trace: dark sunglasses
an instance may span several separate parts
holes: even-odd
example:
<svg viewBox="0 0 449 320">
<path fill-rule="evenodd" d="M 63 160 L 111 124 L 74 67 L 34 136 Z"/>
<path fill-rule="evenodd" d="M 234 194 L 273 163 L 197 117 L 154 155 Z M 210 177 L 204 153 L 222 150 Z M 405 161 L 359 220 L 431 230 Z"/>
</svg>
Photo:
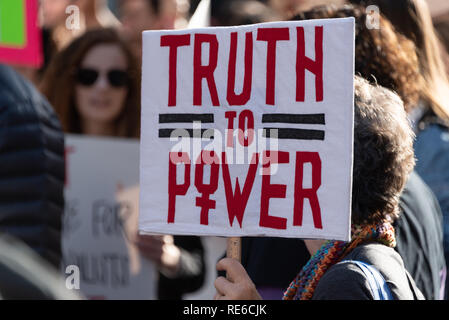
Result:
<svg viewBox="0 0 449 320">
<path fill-rule="evenodd" d="M 99 71 L 94 69 L 86 68 L 79 68 L 76 73 L 76 79 L 78 83 L 84 86 L 91 86 L 96 83 L 99 76 Z M 126 71 L 116 69 L 112 69 L 107 72 L 107 77 L 109 84 L 113 87 L 122 87 L 128 85 L 129 79 Z"/>
</svg>

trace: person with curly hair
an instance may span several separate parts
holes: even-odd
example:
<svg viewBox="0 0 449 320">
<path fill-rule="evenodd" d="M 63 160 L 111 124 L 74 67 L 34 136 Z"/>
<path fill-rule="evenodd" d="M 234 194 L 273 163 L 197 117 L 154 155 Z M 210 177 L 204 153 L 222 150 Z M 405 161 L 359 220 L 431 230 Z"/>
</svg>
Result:
<svg viewBox="0 0 449 320">
<path fill-rule="evenodd" d="M 353 5 L 338 6 L 324 6 L 316 7 L 306 12 L 299 12 L 292 20 L 326 18 L 355 17 L 355 72 L 374 84 L 378 84 L 396 92 L 402 99 L 409 118 L 411 113 L 415 112 L 419 107 L 421 99 L 421 93 L 425 80 L 421 73 L 418 55 L 413 42 L 404 35 L 396 31 L 392 23 L 381 14 L 377 18 L 378 25 L 372 25 L 369 15 L 365 7 Z M 446 263 L 444 257 L 442 221 L 442 215 L 439 203 L 430 189 L 415 170 L 410 176 L 400 200 L 401 217 L 394 224 L 397 237 L 397 244 L 395 248 L 401 255 L 407 268 L 411 273 L 415 281 L 427 299 L 443 299 L 446 274 Z"/>
<path fill-rule="evenodd" d="M 354 152 L 352 214 L 352 239 L 348 242 L 338 241 L 304 240 L 312 256 L 285 292 L 284 299 L 316 300 L 341 299 L 375 300 L 375 293 L 370 289 L 368 279 L 358 266 L 359 261 L 372 266 L 382 274 L 393 299 L 424 299 L 422 294 L 405 268 L 401 256 L 393 249 L 396 240 L 392 223 L 398 216 L 399 197 L 414 166 L 413 139 L 414 135 L 408 123 L 402 101 L 396 94 L 385 88 L 371 85 L 364 79 L 355 77 L 354 125 Z M 225 258 L 218 262 L 217 269 L 226 271 L 230 279 L 218 277 L 215 282 L 217 292 L 216 299 L 236 299 L 241 300 L 261 298 L 254 285 L 239 262 L 235 259 Z"/>
<path fill-rule="evenodd" d="M 443 45 L 439 40 L 432 22 L 429 6 L 425 0 L 351 0 L 350 2 L 365 5 L 376 5 L 382 14 L 388 18 L 399 33 L 411 40 L 414 44 L 419 64 L 419 71 L 424 80 L 419 88 L 419 101 L 409 107 L 409 117 L 412 122 L 417 137 L 414 145 L 415 153 L 417 160 L 416 171 L 429 186 L 435 194 L 441 207 L 443 216 L 444 246 L 446 261 L 449 261 L 449 81 L 443 58 L 448 58 L 441 49 Z M 449 297 L 449 279 L 446 279 L 446 297 Z"/>
</svg>

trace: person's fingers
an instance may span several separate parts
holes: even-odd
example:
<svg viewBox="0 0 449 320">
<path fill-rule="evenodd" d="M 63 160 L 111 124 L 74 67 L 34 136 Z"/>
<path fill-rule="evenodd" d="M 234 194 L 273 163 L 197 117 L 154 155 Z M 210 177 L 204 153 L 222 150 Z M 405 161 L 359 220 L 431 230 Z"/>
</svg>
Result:
<svg viewBox="0 0 449 320">
<path fill-rule="evenodd" d="M 136 243 L 136 244 L 139 248 L 143 248 L 147 250 L 153 250 L 162 251 L 162 248 L 164 244 L 162 238 L 154 238 L 151 236 L 143 236 L 139 237 Z"/>
<path fill-rule="evenodd" d="M 215 280 L 214 285 L 218 294 L 222 296 L 224 296 L 232 292 L 232 284 L 230 281 L 223 277 L 219 277 Z"/>
<path fill-rule="evenodd" d="M 149 260 L 156 264 L 156 266 L 160 266 L 162 262 L 161 261 L 161 257 L 155 254 L 147 253 L 148 254 L 143 254 L 143 258 L 144 257 Z"/>
<path fill-rule="evenodd" d="M 162 245 L 158 244 L 159 243 L 145 242 L 139 242 L 136 244 L 139 249 L 144 251 L 147 252 L 157 252 L 161 254 L 162 254 L 163 248 L 162 250 Z"/>
<path fill-rule="evenodd" d="M 144 252 L 145 253 L 158 253 L 160 256 L 162 253 L 162 246 L 161 246 L 157 244 L 151 243 L 140 242 L 136 244 L 139 250 Z"/>
<path fill-rule="evenodd" d="M 222 259 L 217 263 L 216 267 L 218 271 L 226 271 L 227 275 L 227 277 L 230 281 L 235 282 L 245 281 L 249 278 L 246 271 L 242 265 L 241 264 L 241 263 L 234 259 L 230 258 L 226 258 Z"/>
<path fill-rule="evenodd" d="M 228 278 L 220 277 L 216 279 L 214 284 L 218 293 L 222 295 L 219 299 L 242 300 L 257 300 L 261 298 L 254 284 L 246 272 L 244 268 L 237 260 L 229 258 L 224 258 L 218 262 L 216 268 L 220 271 L 226 271 Z"/>
<path fill-rule="evenodd" d="M 160 238 L 155 238 L 152 236 L 144 235 L 140 235 L 136 243 L 137 247 L 143 256 L 159 265 L 161 263 L 161 259 L 163 254 L 163 245 Z"/>
</svg>

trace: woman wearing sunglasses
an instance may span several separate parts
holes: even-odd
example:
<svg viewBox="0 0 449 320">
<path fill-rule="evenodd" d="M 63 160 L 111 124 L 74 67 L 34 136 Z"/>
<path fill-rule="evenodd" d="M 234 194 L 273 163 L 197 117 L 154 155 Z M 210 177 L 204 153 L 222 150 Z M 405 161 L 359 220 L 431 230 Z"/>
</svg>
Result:
<svg viewBox="0 0 449 320">
<path fill-rule="evenodd" d="M 74 40 L 70 45 L 54 58 L 42 82 L 41 90 L 54 107 L 60 118 L 65 132 L 102 136 L 138 137 L 140 121 L 140 76 L 137 64 L 131 52 L 114 29 L 99 29 L 86 32 L 80 37 Z"/>
</svg>

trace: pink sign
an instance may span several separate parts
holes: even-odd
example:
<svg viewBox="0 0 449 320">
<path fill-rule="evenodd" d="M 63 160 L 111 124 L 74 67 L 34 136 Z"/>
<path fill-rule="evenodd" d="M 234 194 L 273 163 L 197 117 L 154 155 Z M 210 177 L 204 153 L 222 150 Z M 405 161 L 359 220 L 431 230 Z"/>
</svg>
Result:
<svg viewBox="0 0 449 320">
<path fill-rule="evenodd" d="M 3 63 L 36 67 L 40 67 L 43 61 L 42 48 L 42 41 L 41 32 L 38 23 L 38 0 L 18 0 L 14 1 L 0 0 L 0 63 Z"/>
</svg>

